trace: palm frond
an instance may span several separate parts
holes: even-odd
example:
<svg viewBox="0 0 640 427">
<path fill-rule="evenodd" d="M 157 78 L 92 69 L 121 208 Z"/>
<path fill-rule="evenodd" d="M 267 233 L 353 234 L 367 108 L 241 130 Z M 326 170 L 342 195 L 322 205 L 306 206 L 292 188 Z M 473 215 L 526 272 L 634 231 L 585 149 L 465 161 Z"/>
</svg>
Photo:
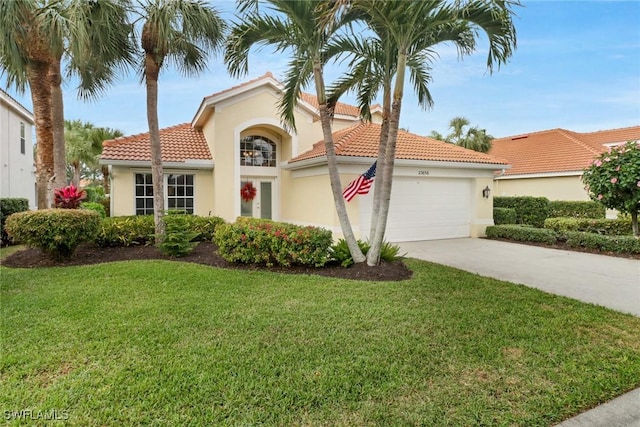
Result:
<svg viewBox="0 0 640 427">
<path fill-rule="evenodd" d="M 286 126 L 295 131 L 296 130 L 295 117 L 294 112 L 302 91 L 310 82 L 313 76 L 313 63 L 307 57 L 301 56 L 296 56 L 290 60 L 287 72 L 284 81 L 284 90 L 278 104 L 278 110 Z"/>
</svg>

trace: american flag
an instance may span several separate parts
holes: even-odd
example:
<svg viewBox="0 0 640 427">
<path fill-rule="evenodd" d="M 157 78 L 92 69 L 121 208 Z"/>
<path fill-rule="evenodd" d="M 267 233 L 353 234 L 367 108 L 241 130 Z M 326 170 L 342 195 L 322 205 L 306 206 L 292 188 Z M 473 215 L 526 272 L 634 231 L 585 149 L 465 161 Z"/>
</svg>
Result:
<svg viewBox="0 0 640 427">
<path fill-rule="evenodd" d="M 343 196 L 348 202 L 352 200 L 357 194 L 363 194 L 363 195 L 368 193 L 373 183 L 376 171 L 377 161 L 372 164 L 372 165 L 367 171 L 354 180 L 345 188 L 343 192 Z"/>
</svg>

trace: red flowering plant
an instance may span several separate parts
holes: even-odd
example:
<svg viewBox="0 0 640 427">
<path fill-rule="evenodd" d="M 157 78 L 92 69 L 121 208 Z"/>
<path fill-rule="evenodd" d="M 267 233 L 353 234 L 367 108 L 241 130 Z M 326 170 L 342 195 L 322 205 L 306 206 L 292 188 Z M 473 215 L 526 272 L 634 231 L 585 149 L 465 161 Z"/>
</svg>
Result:
<svg viewBox="0 0 640 427">
<path fill-rule="evenodd" d="M 59 188 L 54 191 L 54 205 L 56 208 L 69 209 L 78 209 L 81 203 L 86 197 L 86 193 L 84 190 L 80 190 L 73 185 L 68 185 L 70 186 Z"/>
<path fill-rule="evenodd" d="M 632 219 L 632 226 L 635 237 L 639 237 L 638 222 L 638 213 L 640 209 L 640 145 L 635 141 L 630 141 L 625 144 L 613 147 L 608 151 L 597 157 L 584 171 L 582 178 L 591 199 L 598 201 L 611 209 L 616 209 L 621 212 L 630 214 Z"/>
</svg>

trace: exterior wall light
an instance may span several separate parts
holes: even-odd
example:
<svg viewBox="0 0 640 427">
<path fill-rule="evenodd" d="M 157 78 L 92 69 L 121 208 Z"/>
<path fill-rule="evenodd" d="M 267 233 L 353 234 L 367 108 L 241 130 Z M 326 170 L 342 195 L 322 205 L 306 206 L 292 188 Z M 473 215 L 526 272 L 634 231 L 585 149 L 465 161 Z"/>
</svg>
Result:
<svg viewBox="0 0 640 427">
<path fill-rule="evenodd" d="M 487 186 L 482 190 L 482 194 L 483 198 L 489 198 L 491 189 Z"/>
</svg>

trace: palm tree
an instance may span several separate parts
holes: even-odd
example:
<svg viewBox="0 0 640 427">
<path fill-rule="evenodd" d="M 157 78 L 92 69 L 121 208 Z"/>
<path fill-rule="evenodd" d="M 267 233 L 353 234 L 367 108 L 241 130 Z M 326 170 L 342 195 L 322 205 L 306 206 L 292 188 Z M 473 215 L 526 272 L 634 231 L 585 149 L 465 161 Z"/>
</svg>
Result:
<svg viewBox="0 0 640 427">
<path fill-rule="evenodd" d="M 94 128 L 90 135 L 93 147 L 99 147 L 99 151 L 94 152 L 95 156 L 92 165 L 97 166 L 99 165 L 99 160 L 103 147 L 102 143 L 107 140 L 115 139 L 124 135 L 123 131 L 106 127 L 97 127 L 99 128 Z M 109 166 L 103 164 L 100 168 L 103 180 L 103 186 L 104 194 L 108 196 L 110 193 L 110 171 Z"/>
<path fill-rule="evenodd" d="M 231 74 L 237 76 L 248 73 L 248 53 L 252 46 L 270 45 L 279 53 L 287 52 L 291 54 L 288 71 L 285 78 L 283 95 L 278 106 L 284 123 L 295 131 L 294 110 L 303 88 L 312 80 L 314 81 L 327 158 L 329 176 L 336 209 L 343 235 L 355 262 L 362 262 L 366 259 L 359 247 L 350 223 L 343 196 L 332 133 L 331 121 L 333 105 L 327 98 L 324 75 L 324 67 L 331 56 L 327 51 L 328 42 L 348 23 L 354 18 L 344 7 L 332 7 L 338 3 L 309 0 L 290 1 L 284 0 L 269 0 L 270 10 L 263 13 L 257 8 L 257 1 L 245 0 L 240 10 L 246 13 L 242 21 L 233 28 L 227 42 L 225 61 Z"/>
<path fill-rule="evenodd" d="M 33 106 L 38 146 L 36 161 L 38 195 L 37 202 L 40 209 L 48 208 L 54 186 L 62 186 L 65 182 L 64 118 L 61 86 L 63 57 L 67 62 L 67 73 L 80 76 L 82 94 L 94 94 L 110 82 L 114 75 L 113 67 L 127 57 L 127 47 L 129 28 L 125 25 L 126 13 L 124 0 L 116 0 L 108 2 L 89 2 L 82 0 L 26 0 L 20 1 L 0 0 L 0 26 L 2 33 L 0 40 L 0 60 L 2 64 L 2 73 L 7 75 L 7 83 L 22 91 L 30 87 Z"/>
<path fill-rule="evenodd" d="M 0 4 L 0 26 L 2 33 L 0 40 L 0 57 L 2 64 L 3 72 L 6 76 L 8 85 L 17 87 L 21 92 L 29 85 L 33 105 L 37 144 L 36 161 L 37 204 L 40 210 L 49 207 L 49 199 L 47 189 L 54 174 L 53 133 L 51 110 L 51 91 L 48 82 L 48 74 L 51 61 L 51 56 L 47 28 L 36 18 L 39 8 L 39 3 L 35 0 L 18 1 L 2 0 Z"/>
<path fill-rule="evenodd" d="M 154 216 L 156 240 L 159 244 L 163 239 L 165 228 L 163 217 L 164 205 L 163 174 L 157 103 L 158 103 L 158 78 L 165 61 L 172 63 L 185 75 L 196 75 L 206 69 L 208 54 L 221 47 L 225 25 L 214 8 L 203 1 L 195 0 L 151 0 L 134 10 L 143 23 L 140 38 L 140 42 L 144 55 L 141 68 L 147 94 L 147 117 L 151 146 L 152 175 L 154 198 Z"/>
<path fill-rule="evenodd" d="M 103 148 L 102 141 L 113 139 L 123 135 L 121 131 L 104 128 L 97 128 L 91 123 L 78 120 L 69 121 L 65 119 L 65 144 L 67 164 L 72 168 L 73 174 L 72 181 L 75 186 L 79 187 L 80 180 L 83 167 L 92 170 L 98 170 L 99 166 L 98 160 Z M 102 172 L 105 181 L 108 180 L 108 169 L 106 175 Z"/>
<path fill-rule="evenodd" d="M 450 120 L 449 124 L 450 132 L 445 138 L 441 140 L 458 145 L 471 150 L 487 153 L 490 149 L 493 136 L 487 134 L 485 129 L 480 129 L 476 126 L 469 128 L 470 122 L 467 118 L 458 116 Z"/>
<path fill-rule="evenodd" d="M 434 59 L 433 46 L 442 42 L 452 41 L 456 46 L 461 57 L 474 51 L 478 30 L 482 30 L 489 39 L 489 52 L 487 63 L 489 71 L 505 62 L 511 55 L 515 46 L 515 29 L 512 22 L 512 6 L 518 3 L 498 0 L 494 1 L 474 0 L 463 2 L 449 2 L 445 0 L 425 1 L 354 0 L 350 6 L 363 14 L 365 22 L 377 36 L 376 43 L 386 46 L 386 56 L 383 63 L 370 70 L 382 70 L 383 77 L 364 76 L 370 83 L 365 82 L 358 85 L 361 102 L 370 101 L 379 87 L 383 87 L 383 109 L 388 108 L 388 129 L 383 129 L 380 144 L 379 160 L 384 157 L 384 164 L 376 179 L 379 193 L 374 192 L 374 209 L 379 213 L 371 218 L 377 223 L 372 228 L 371 247 L 367 255 L 367 263 L 374 266 L 378 261 L 388 215 L 396 144 L 407 69 L 420 103 L 423 107 L 430 105 L 431 99 L 427 86 L 430 79 L 430 65 Z M 377 85 L 373 83 L 376 79 L 385 83 Z M 390 75 L 394 78 L 393 89 Z M 370 60 L 362 57 L 362 61 Z"/>
</svg>

